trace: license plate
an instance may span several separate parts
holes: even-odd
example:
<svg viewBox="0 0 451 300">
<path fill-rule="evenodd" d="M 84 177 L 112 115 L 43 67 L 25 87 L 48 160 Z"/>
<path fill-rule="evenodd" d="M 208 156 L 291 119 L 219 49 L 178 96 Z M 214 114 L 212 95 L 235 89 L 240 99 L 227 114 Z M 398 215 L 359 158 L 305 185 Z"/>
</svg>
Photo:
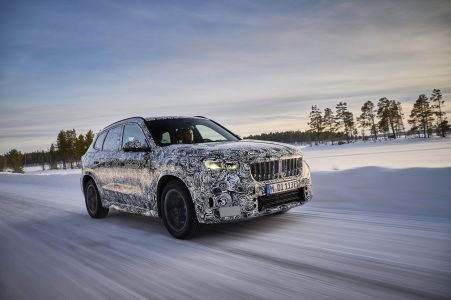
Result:
<svg viewBox="0 0 451 300">
<path fill-rule="evenodd" d="M 281 183 L 266 184 L 266 194 L 268 195 L 296 189 L 300 188 L 301 186 L 300 180 L 290 180 L 292 181 L 279 182 Z"/>
<path fill-rule="evenodd" d="M 227 217 L 239 215 L 241 214 L 241 211 L 240 206 L 233 206 L 231 207 L 220 207 L 219 209 L 220 217 Z"/>
</svg>

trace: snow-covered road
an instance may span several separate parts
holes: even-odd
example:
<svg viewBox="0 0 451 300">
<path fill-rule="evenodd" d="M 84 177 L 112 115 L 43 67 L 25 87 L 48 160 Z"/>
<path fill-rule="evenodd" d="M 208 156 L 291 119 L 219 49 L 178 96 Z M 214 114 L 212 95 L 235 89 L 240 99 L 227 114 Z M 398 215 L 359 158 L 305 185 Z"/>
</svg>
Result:
<svg viewBox="0 0 451 300">
<path fill-rule="evenodd" d="M 113 211 L 106 219 L 94 220 L 86 214 L 77 174 L 40 176 L 0 174 L 0 299 L 293 299 L 450 299 L 451 293 L 451 168 L 415 168 L 387 169 L 375 167 L 367 167 L 341 171 L 313 172 L 315 197 L 313 201 L 282 215 L 275 215 L 240 223 L 205 226 L 197 237 L 188 241 L 174 240 L 165 230 L 160 220 Z"/>
</svg>

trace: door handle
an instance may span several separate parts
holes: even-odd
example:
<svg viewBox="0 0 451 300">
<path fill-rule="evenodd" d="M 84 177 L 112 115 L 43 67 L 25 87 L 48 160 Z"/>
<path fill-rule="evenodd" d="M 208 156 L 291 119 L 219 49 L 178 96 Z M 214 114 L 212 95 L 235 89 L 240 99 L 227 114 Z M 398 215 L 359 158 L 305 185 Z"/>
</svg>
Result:
<svg viewBox="0 0 451 300">
<path fill-rule="evenodd" d="M 94 161 L 93 164 L 95 165 L 97 165 L 101 162 L 97 161 Z"/>
</svg>

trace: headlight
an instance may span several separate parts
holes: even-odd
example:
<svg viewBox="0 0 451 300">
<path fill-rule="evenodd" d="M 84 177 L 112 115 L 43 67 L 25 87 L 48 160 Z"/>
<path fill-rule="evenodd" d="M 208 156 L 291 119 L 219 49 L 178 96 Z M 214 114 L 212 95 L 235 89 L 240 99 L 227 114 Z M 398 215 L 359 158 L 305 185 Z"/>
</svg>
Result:
<svg viewBox="0 0 451 300">
<path fill-rule="evenodd" d="M 226 169 L 231 170 L 237 170 L 239 165 L 237 164 L 239 163 L 226 162 L 225 165 Z"/>
<path fill-rule="evenodd" d="M 208 169 L 212 170 L 217 171 L 224 169 L 224 163 L 219 161 L 205 160 L 204 162 L 204 166 Z"/>
<path fill-rule="evenodd" d="M 208 160 L 204 160 L 204 165 L 207 169 L 215 171 L 219 171 L 225 169 L 233 171 L 238 169 L 239 165 L 238 163 L 231 162 L 227 162 L 225 163 L 221 161 Z"/>
</svg>

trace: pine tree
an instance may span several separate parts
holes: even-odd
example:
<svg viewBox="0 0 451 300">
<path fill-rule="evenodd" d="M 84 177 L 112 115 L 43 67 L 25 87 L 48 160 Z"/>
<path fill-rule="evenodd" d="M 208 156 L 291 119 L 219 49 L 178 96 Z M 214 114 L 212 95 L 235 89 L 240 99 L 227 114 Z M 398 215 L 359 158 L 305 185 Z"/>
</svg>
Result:
<svg viewBox="0 0 451 300">
<path fill-rule="evenodd" d="M 389 132 L 389 122 L 388 118 L 389 104 L 389 100 L 385 97 L 381 98 L 380 98 L 377 104 L 378 109 L 377 111 L 377 115 L 379 119 L 379 121 L 378 126 L 380 131 L 386 136 L 387 132 Z"/>
<path fill-rule="evenodd" d="M 63 163 L 63 169 L 65 169 L 68 167 L 66 166 L 67 160 L 67 156 L 68 156 L 67 152 L 68 145 L 66 136 L 66 132 L 63 130 L 61 130 L 58 134 L 56 143 L 57 145 L 57 152 L 59 156 L 59 158 Z"/>
<path fill-rule="evenodd" d="M 23 168 L 23 156 L 21 152 L 15 149 L 13 149 L 9 151 L 6 156 L 7 158 L 7 162 L 8 166 L 12 168 L 14 173 L 24 173 Z"/>
<path fill-rule="evenodd" d="M 324 129 L 324 123 L 322 115 L 320 109 L 319 110 L 315 104 L 313 107 L 312 105 L 312 110 L 309 117 L 310 118 L 310 122 L 308 124 L 313 132 L 314 132 L 316 136 L 316 140 L 315 144 L 318 144 L 319 139 L 321 134 Z"/>
<path fill-rule="evenodd" d="M 81 133 L 76 140 L 75 145 L 75 152 L 76 154 L 75 158 L 77 162 L 81 160 L 81 156 L 86 152 L 86 143 L 85 138 Z"/>
<path fill-rule="evenodd" d="M 448 131 L 450 127 L 446 118 L 446 114 L 443 110 L 444 102 L 444 100 L 442 100 L 442 95 L 440 89 L 434 89 L 430 98 L 433 104 L 432 107 L 434 111 L 434 113 L 437 118 L 437 133 L 441 135 L 439 136 L 446 137 Z"/>
<path fill-rule="evenodd" d="M 376 111 L 374 107 L 374 103 L 371 101 L 366 101 L 361 108 L 362 114 L 358 117 L 358 121 L 363 129 L 368 128 L 370 128 L 370 131 L 373 137 L 373 140 L 376 141 L 377 139 L 377 128 L 375 118 L 376 120 Z"/>
<path fill-rule="evenodd" d="M 52 143 L 49 150 L 49 161 L 50 169 L 56 169 L 57 167 L 57 159 L 56 155 L 57 155 L 54 144 Z"/>
<path fill-rule="evenodd" d="M 378 125 L 381 130 L 386 134 L 391 129 L 393 138 L 397 138 L 397 132 L 396 128 L 403 127 L 402 123 L 402 114 L 401 103 L 395 100 L 389 100 L 385 97 L 379 99 L 377 106 L 378 106 L 377 116 L 378 116 L 380 120 Z"/>
<path fill-rule="evenodd" d="M 344 126 L 343 115 L 344 113 L 347 109 L 347 103 L 345 102 L 339 102 L 336 106 L 335 122 L 337 131 L 340 131 Z"/>
<path fill-rule="evenodd" d="M 40 153 L 40 160 L 41 168 L 44 172 L 45 169 L 46 161 L 46 155 L 45 151 L 41 150 Z"/>
<path fill-rule="evenodd" d="M 347 104 L 346 102 L 339 102 L 336 106 L 336 114 L 335 118 L 337 127 L 338 130 L 342 128 L 344 128 L 344 133 L 346 137 L 348 143 L 349 143 L 351 138 L 351 133 L 352 135 L 354 127 L 354 122 L 353 115 L 352 113 L 348 111 Z"/>
<path fill-rule="evenodd" d="M 323 121 L 324 123 L 325 128 L 328 132 L 328 136 L 333 146 L 334 143 L 334 141 L 333 134 L 335 133 L 336 129 L 336 122 L 333 112 L 330 108 L 326 108 L 324 111 Z"/>
<path fill-rule="evenodd" d="M 344 123 L 346 136 L 348 137 L 347 142 L 349 143 L 351 138 L 352 138 L 356 139 L 357 135 L 357 132 L 355 126 L 353 114 L 352 112 L 347 111 L 345 112 L 344 113 Z"/>
<path fill-rule="evenodd" d="M 77 136 L 74 128 L 71 130 L 67 130 L 66 133 L 67 149 L 68 161 L 70 162 L 70 166 L 72 170 L 74 167 L 74 163 L 76 159 L 76 151 L 75 144 L 76 146 Z"/>
<path fill-rule="evenodd" d="M 4 170 L 6 167 L 6 158 L 2 155 L 0 155 L 0 172 L 4 171 Z"/>
<path fill-rule="evenodd" d="M 94 138 L 94 134 L 92 130 L 90 130 L 86 133 L 85 138 L 85 153 L 87 149 L 88 149 L 92 142 Z"/>
<path fill-rule="evenodd" d="M 429 102 L 427 97 L 423 94 L 421 94 L 416 101 L 413 106 L 408 123 L 414 125 L 412 126 L 423 130 L 423 134 L 424 138 L 430 137 L 430 132 L 432 127 L 432 123 L 434 119 L 433 116 L 434 112 Z"/>
<path fill-rule="evenodd" d="M 403 132 L 405 136 L 405 129 L 403 121 L 404 117 L 401 104 L 399 101 L 391 100 L 391 114 L 393 121 L 394 127 L 396 134 L 399 137 Z"/>
</svg>

